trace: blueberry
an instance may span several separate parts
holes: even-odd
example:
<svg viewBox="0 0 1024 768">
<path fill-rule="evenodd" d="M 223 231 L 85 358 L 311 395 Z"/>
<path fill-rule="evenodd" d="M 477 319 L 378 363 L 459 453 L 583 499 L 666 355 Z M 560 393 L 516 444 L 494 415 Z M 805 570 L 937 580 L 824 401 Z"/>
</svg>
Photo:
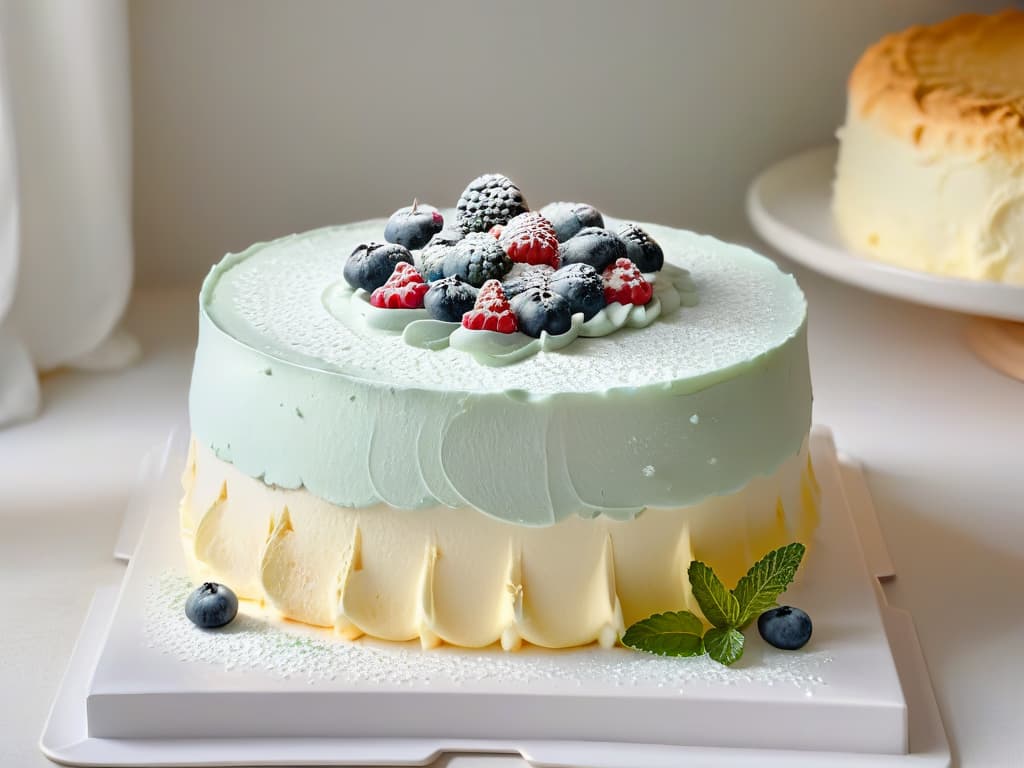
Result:
<svg viewBox="0 0 1024 768">
<path fill-rule="evenodd" d="M 548 284 L 551 291 L 560 295 L 569 302 L 572 313 L 582 312 L 585 320 L 589 320 L 606 306 L 603 281 L 601 276 L 594 267 L 585 263 L 576 263 L 562 267 L 551 275 Z"/>
<path fill-rule="evenodd" d="M 588 227 L 560 245 L 559 252 L 561 264 L 587 263 L 600 273 L 618 259 L 627 257 L 627 248 L 625 242 L 614 233 L 598 227 Z"/>
<path fill-rule="evenodd" d="M 804 646 L 810 639 L 812 632 L 812 623 L 810 617 L 801 609 L 788 606 L 781 606 L 766 611 L 759 616 L 757 624 L 759 632 L 764 640 L 774 647 L 785 650 L 795 650 Z"/>
<path fill-rule="evenodd" d="M 542 208 L 540 212 L 554 226 L 559 242 L 563 242 L 573 237 L 582 229 L 586 227 L 593 227 L 604 228 L 603 216 L 596 208 L 587 204 L 567 202 L 553 202 Z"/>
<path fill-rule="evenodd" d="M 463 314 L 473 309 L 479 290 L 457 276 L 453 276 L 433 282 L 424 297 L 424 307 L 432 318 L 449 322 L 457 322 L 461 321 Z"/>
<path fill-rule="evenodd" d="M 187 599 L 185 608 L 186 617 L 198 627 L 209 629 L 220 627 L 229 623 L 237 616 L 238 606 L 238 600 L 232 589 L 220 584 L 209 582 L 203 584 L 191 593 Z"/>
<path fill-rule="evenodd" d="M 546 288 L 553 271 L 549 268 L 533 267 L 525 270 L 517 275 L 508 278 L 502 285 L 506 298 L 511 301 L 514 297 L 533 287 Z"/>
<path fill-rule="evenodd" d="M 543 331 L 555 336 L 570 330 L 572 313 L 569 302 L 558 294 L 541 287 L 533 287 L 517 295 L 509 304 L 518 321 L 518 327 L 521 332 L 532 337 L 539 337 Z"/>
<path fill-rule="evenodd" d="M 343 274 L 346 281 L 354 288 L 361 288 L 369 292 L 384 285 L 393 272 L 397 264 L 402 261 L 413 264 L 413 258 L 408 249 L 398 244 L 381 244 L 372 242 L 358 245 L 344 265 Z"/>
<path fill-rule="evenodd" d="M 454 245 L 460 241 L 465 237 L 466 233 L 460 225 L 456 222 L 450 222 L 445 224 L 441 230 L 431 238 L 426 247 L 430 247 L 436 245 L 446 245 L 450 246 Z"/>
<path fill-rule="evenodd" d="M 444 242 L 436 242 L 436 236 L 420 253 L 420 268 L 426 281 L 431 282 L 444 278 L 445 262 L 454 257 L 454 247 Z"/>
<path fill-rule="evenodd" d="M 480 287 L 489 279 L 501 279 L 512 269 L 513 263 L 494 237 L 486 233 L 480 232 L 469 234 L 454 246 L 452 257 L 444 261 L 443 269 L 445 277 L 457 276 L 476 287 Z"/>
<path fill-rule="evenodd" d="M 619 228 L 617 234 L 627 245 L 627 257 L 644 273 L 654 272 L 662 269 L 664 262 L 662 247 L 637 225 L 632 223 L 626 223 Z"/>
<path fill-rule="evenodd" d="M 444 223 L 444 219 L 438 210 L 431 205 L 421 204 L 414 200 L 412 206 L 403 207 L 391 215 L 385 227 L 384 237 L 387 242 L 400 244 L 410 250 L 423 248 L 433 236 L 442 230 Z"/>
</svg>

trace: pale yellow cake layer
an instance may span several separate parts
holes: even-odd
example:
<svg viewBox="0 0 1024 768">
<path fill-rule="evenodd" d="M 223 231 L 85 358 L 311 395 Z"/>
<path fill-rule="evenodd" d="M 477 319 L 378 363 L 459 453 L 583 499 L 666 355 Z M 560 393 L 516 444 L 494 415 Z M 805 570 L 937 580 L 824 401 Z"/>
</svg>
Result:
<svg viewBox="0 0 1024 768">
<path fill-rule="evenodd" d="M 333 628 L 349 639 L 364 635 L 395 641 L 419 639 L 426 648 L 442 642 L 476 648 L 497 643 L 510 650 L 525 642 L 554 649 L 596 642 L 612 645 L 627 625 L 654 612 L 696 608 L 685 571 L 693 558 L 709 562 L 730 586 L 765 552 L 795 540 L 807 542 L 817 524 L 817 490 L 806 446 L 770 476 L 758 476 L 737 492 L 680 509 L 647 509 L 632 521 L 572 517 L 552 526 L 535 528 L 506 523 L 469 508 L 398 509 L 382 504 L 361 509 L 335 506 L 303 490 L 278 489 L 245 475 L 194 441 L 183 479 L 185 492 L 181 505 L 181 536 L 193 578 L 228 583 L 242 598 L 263 601 L 288 619 Z"/>
</svg>

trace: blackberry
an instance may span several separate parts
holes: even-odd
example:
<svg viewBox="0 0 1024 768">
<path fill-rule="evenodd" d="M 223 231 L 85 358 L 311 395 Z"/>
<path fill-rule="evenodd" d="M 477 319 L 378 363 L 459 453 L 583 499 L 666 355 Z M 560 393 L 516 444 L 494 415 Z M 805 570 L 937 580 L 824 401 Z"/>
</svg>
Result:
<svg viewBox="0 0 1024 768">
<path fill-rule="evenodd" d="M 514 297 L 530 288 L 547 288 L 549 279 L 553 273 L 549 268 L 528 268 L 516 276 L 511 277 L 502 284 L 506 297 L 511 301 Z"/>
<path fill-rule="evenodd" d="M 529 210 L 520 190 L 508 177 L 500 174 L 485 174 L 473 180 L 462 193 L 457 204 L 457 221 L 466 232 L 486 232 L 496 225 L 503 225 L 516 216 Z"/>
<path fill-rule="evenodd" d="M 513 262 L 494 238 L 485 232 L 472 232 L 454 246 L 452 255 L 444 261 L 443 269 L 444 277 L 458 276 L 466 282 L 476 287 L 480 287 L 489 279 L 501 280 L 512 269 Z"/>
<path fill-rule="evenodd" d="M 641 228 L 637 224 L 627 223 L 621 225 L 617 232 L 618 237 L 626 243 L 627 251 L 627 256 L 644 274 L 661 270 L 664 264 L 664 257 L 662 249 L 658 243 L 654 240 Z"/>
</svg>

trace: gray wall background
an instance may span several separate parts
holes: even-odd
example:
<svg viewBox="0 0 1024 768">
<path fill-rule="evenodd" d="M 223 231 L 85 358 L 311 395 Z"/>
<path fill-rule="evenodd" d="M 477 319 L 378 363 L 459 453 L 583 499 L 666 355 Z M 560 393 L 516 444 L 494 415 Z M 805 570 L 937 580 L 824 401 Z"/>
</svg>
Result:
<svg viewBox="0 0 1024 768">
<path fill-rule="evenodd" d="M 224 253 L 269 238 L 322 225 L 385 215 L 416 197 L 441 206 L 453 205 L 465 183 L 480 172 L 500 170 L 517 180 L 535 208 L 553 199 L 582 199 L 616 215 L 727 234 L 741 221 L 745 186 L 760 169 L 796 150 L 829 141 L 843 115 L 845 78 L 861 51 L 884 32 L 970 10 L 993 11 L 1006 3 L 977 0 L 678 0 L 674 2 L 365 2 L 221 0 L 136 0 L 130 5 L 133 54 L 135 225 L 138 285 L 194 282 Z"/>
</svg>

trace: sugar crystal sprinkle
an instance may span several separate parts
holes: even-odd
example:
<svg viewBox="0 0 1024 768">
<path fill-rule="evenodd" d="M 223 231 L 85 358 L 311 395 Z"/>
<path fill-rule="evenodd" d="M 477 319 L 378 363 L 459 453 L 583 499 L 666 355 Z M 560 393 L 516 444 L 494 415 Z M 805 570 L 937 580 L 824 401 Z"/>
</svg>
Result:
<svg viewBox="0 0 1024 768">
<path fill-rule="evenodd" d="M 144 617 L 144 632 L 148 646 L 181 662 L 209 664 L 230 671 L 255 671 L 316 685 L 353 683 L 416 688 L 503 684 L 509 691 L 539 680 L 570 689 L 651 688 L 685 694 L 696 685 L 724 685 L 793 686 L 809 695 L 816 688 L 826 685 L 824 672 L 832 657 L 822 651 L 787 653 L 768 648 L 748 647 L 746 657 L 734 667 L 726 667 L 705 657 L 681 659 L 659 657 L 622 648 L 602 649 L 594 645 L 570 651 L 549 651 L 528 647 L 518 653 L 506 653 L 495 647 L 479 650 L 445 647 L 423 652 L 416 643 L 349 642 L 323 630 L 275 623 L 259 613 L 259 609 L 244 601 L 236 620 L 223 630 L 211 632 L 198 631 L 185 617 L 182 606 L 193 585 L 180 573 L 166 572 L 147 585 L 147 610 Z"/>
</svg>

